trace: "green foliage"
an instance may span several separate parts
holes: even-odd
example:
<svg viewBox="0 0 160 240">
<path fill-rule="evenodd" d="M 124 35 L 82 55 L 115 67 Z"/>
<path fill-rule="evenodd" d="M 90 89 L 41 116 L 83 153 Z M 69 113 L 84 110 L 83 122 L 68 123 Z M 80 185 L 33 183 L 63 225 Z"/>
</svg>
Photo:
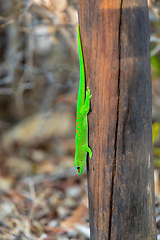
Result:
<svg viewBox="0 0 160 240">
<path fill-rule="evenodd" d="M 151 57 L 151 64 L 160 74 L 160 66 L 159 68 L 160 64 L 160 61 L 157 55 L 155 55 Z"/>
<path fill-rule="evenodd" d="M 160 168 L 160 148 L 156 147 L 154 147 L 154 145 L 159 136 L 160 128 L 160 123 L 158 122 L 156 122 L 152 124 L 152 135 L 153 147 L 154 163 L 156 167 Z"/>
<path fill-rule="evenodd" d="M 155 140 L 157 140 L 159 133 L 160 127 L 160 123 L 158 122 L 156 122 L 152 124 L 152 141 L 154 146 Z"/>
<path fill-rule="evenodd" d="M 154 165 L 159 168 L 160 168 L 160 158 L 154 158 Z"/>
<path fill-rule="evenodd" d="M 158 56 L 156 55 L 155 55 L 151 57 L 151 61 L 152 75 L 152 79 L 157 79 L 160 75 L 160 60 Z"/>
</svg>

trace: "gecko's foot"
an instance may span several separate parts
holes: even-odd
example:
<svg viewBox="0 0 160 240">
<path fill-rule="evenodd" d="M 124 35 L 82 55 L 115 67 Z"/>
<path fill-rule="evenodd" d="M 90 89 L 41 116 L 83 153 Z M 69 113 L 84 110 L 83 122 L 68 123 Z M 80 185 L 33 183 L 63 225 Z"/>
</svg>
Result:
<svg viewBox="0 0 160 240">
<path fill-rule="evenodd" d="M 91 98 L 93 96 L 90 94 L 90 90 L 89 87 L 87 87 L 86 96 L 86 97 Z"/>
<path fill-rule="evenodd" d="M 89 157 L 92 158 L 92 151 L 89 152 Z"/>
</svg>

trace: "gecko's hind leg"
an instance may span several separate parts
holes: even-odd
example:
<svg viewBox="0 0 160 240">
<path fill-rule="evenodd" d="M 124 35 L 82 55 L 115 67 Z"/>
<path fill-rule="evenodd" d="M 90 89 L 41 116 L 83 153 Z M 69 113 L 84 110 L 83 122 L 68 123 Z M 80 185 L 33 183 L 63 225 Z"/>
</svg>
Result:
<svg viewBox="0 0 160 240">
<path fill-rule="evenodd" d="M 89 153 L 89 157 L 92 158 L 92 152 L 90 148 L 88 146 L 84 145 L 82 146 L 84 147 L 82 147 L 85 151 Z"/>
</svg>

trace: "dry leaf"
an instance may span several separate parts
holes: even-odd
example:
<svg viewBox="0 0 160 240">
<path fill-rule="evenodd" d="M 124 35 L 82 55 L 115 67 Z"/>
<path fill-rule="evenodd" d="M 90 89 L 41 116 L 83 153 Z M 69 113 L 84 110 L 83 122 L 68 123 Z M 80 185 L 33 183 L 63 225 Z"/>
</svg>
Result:
<svg viewBox="0 0 160 240">
<path fill-rule="evenodd" d="M 72 216 L 69 217 L 60 223 L 60 226 L 67 230 L 69 229 L 71 230 L 75 229 L 75 224 L 76 224 L 80 223 L 84 221 L 84 219 L 88 217 L 88 208 L 83 204 L 82 204 L 73 212 Z"/>
</svg>

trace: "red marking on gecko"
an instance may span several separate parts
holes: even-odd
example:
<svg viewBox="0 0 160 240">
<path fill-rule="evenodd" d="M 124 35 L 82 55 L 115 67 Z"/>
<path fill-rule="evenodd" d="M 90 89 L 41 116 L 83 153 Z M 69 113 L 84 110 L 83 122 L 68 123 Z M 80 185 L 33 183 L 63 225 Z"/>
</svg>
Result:
<svg viewBox="0 0 160 240">
<path fill-rule="evenodd" d="M 79 119 L 79 117 L 76 118 Z"/>
<path fill-rule="evenodd" d="M 80 137 L 78 130 L 76 130 L 77 133 Z"/>
<path fill-rule="evenodd" d="M 78 170 L 78 173 L 80 173 L 80 168 L 76 170 Z M 76 166 L 79 167 L 79 165 Z"/>
<path fill-rule="evenodd" d="M 81 132 L 81 130 L 78 131 Z"/>
<path fill-rule="evenodd" d="M 79 123 L 76 123 L 78 127 L 79 128 L 81 127 L 77 124 Z"/>
</svg>

